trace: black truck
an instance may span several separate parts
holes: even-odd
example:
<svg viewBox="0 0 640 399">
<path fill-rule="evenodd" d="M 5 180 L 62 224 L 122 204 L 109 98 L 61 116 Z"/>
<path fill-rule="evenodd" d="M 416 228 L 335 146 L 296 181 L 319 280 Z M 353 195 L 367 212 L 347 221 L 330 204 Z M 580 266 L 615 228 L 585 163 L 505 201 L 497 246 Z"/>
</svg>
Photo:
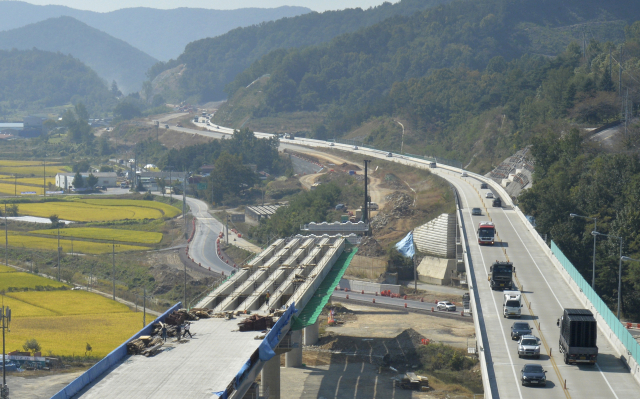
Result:
<svg viewBox="0 0 640 399">
<path fill-rule="evenodd" d="M 572 364 L 580 363 L 595 364 L 597 360 L 598 348 L 596 344 L 597 338 L 597 323 L 591 311 L 584 309 L 565 309 L 563 315 L 557 323 L 560 328 L 559 347 L 560 352 L 564 354 L 564 360 L 565 364 Z"/>
<path fill-rule="evenodd" d="M 513 287 L 513 281 L 512 277 L 515 269 L 512 262 L 503 262 L 497 261 L 490 267 L 489 280 L 492 290 L 501 289 L 506 289 L 511 290 Z"/>
</svg>

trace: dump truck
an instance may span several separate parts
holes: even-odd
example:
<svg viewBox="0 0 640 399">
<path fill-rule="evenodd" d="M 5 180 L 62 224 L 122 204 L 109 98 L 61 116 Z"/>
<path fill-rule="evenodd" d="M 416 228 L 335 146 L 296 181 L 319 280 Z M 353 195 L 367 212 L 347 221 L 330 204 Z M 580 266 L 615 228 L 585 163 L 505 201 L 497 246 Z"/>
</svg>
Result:
<svg viewBox="0 0 640 399">
<path fill-rule="evenodd" d="M 394 378 L 393 381 L 394 387 L 399 387 L 403 389 L 425 391 L 429 388 L 428 378 L 424 376 L 419 376 L 412 372 L 408 372 L 403 375 L 400 375 Z"/>
<path fill-rule="evenodd" d="M 565 364 L 575 364 L 579 363 L 596 364 L 598 352 L 597 341 L 597 323 L 591 311 L 584 309 L 565 309 L 562 316 L 557 323 L 560 328 L 559 347 L 560 352 L 564 354 L 564 360 Z"/>
<path fill-rule="evenodd" d="M 513 263 L 509 262 L 504 262 L 496 261 L 490 268 L 490 272 L 488 277 L 490 284 L 492 290 L 500 289 L 507 290 L 511 290 L 513 287 L 513 282 L 512 278 L 514 269 Z"/>
</svg>

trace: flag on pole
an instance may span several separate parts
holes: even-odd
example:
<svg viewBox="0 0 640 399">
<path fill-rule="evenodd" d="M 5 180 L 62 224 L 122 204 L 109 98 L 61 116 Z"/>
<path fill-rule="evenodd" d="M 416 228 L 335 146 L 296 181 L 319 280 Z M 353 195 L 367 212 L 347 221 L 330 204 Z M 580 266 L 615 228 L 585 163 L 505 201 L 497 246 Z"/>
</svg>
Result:
<svg viewBox="0 0 640 399">
<path fill-rule="evenodd" d="M 396 248 L 403 256 L 411 258 L 415 255 L 415 250 L 413 238 L 413 232 L 409 232 L 401 241 L 396 244 Z"/>
</svg>

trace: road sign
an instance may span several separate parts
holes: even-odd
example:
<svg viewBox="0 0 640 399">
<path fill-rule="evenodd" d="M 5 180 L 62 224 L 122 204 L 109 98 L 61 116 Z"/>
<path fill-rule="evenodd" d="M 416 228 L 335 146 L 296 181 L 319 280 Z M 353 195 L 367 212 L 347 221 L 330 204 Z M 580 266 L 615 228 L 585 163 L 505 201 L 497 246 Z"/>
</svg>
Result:
<svg viewBox="0 0 640 399">
<path fill-rule="evenodd" d="M 207 183 L 198 183 L 197 185 L 197 189 L 200 190 L 205 190 L 207 187 Z"/>
</svg>

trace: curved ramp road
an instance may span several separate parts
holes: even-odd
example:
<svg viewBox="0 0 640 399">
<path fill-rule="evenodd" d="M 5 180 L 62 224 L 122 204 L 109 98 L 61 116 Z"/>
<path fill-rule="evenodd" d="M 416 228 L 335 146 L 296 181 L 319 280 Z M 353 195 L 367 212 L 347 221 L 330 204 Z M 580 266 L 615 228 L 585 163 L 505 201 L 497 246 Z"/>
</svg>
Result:
<svg viewBox="0 0 640 399">
<path fill-rule="evenodd" d="M 559 330 L 555 323 L 564 308 L 580 308 L 584 307 L 539 245 L 535 238 L 536 230 L 530 230 L 511 208 L 491 208 L 491 200 L 484 198 L 485 190 L 480 190 L 480 181 L 472 177 L 463 177 L 454 169 L 439 165 L 432 172 L 446 179 L 456 187 L 460 197 L 463 219 L 471 270 L 475 277 L 483 319 L 481 328 L 488 338 L 484 349 L 490 360 L 490 387 L 486 387 L 494 398 L 613 398 L 618 399 L 639 397 L 640 388 L 636 381 L 619 359 L 620 355 L 599 328 L 598 334 L 599 357 L 596 366 L 566 366 L 558 350 Z M 503 319 L 502 314 L 502 291 L 491 291 L 487 278 L 490 265 L 496 260 L 511 260 L 516 268 L 518 285 L 522 287 L 526 300 L 521 321 L 527 321 L 534 329 L 534 334 L 544 341 L 541 359 L 518 359 L 516 342 L 510 339 L 510 327 L 516 319 Z M 336 143 L 332 148 L 366 155 L 370 157 L 397 162 L 419 168 L 428 168 L 428 162 L 395 154 L 392 158 L 386 157 L 386 152 L 362 148 L 355 150 L 350 146 Z M 539 363 L 547 370 L 547 387 L 522 387 L 520 380 L 520 370 L 525 363 Z M 495 223 L 499 241 L 495 246 L 478 246 L 476 231 L 478 221 L 488 218 Z M 295 140 L 281 140 L 281 148 L 296 146 L 296 151 L 305 152 L 305 146 L 330 148 L 329 143 L 322 141 L 296 138 Z M 483 216 L 471 216 L 472 207 L 483 207 Z M 214 133 L 193 130 L 193 134 L 209 135 Z M 256 133 L 256 137 L 272 137 L 266 133 Z"/>
</svg>

